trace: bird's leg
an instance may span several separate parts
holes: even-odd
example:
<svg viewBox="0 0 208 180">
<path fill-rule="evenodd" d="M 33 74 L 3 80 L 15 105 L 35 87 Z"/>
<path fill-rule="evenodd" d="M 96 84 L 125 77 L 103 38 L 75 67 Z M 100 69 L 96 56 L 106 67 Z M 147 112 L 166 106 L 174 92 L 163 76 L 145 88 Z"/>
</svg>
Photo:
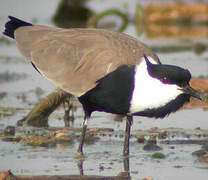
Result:
<svg viewBox="0 0 208 180">
<path fill-rule="evenodd" d="M 126 176 L 130 177 L 130 173 L 129 160 L 129 156 L 125 156 L 127 157 L 124 157 L 123 162 L 125 174 Z M 130 179 L 130 178 L 129 177 L 129 179 Z"/>
<path fill-rule="evenodd" d="M 85 160 L 81 159 L 79 161 L 78 159 L 77 165 L 81 176 L 85 175 L 84 174 L 83 165 L 83 161 Z"/>
<path fill-rule="evenodd" d="M 79 155 L 83 155 L 83 146 L 86 132 L 87 128 L 87 123 L 89 119 L 89 117 L 87 116 L 85 116 L 83 124 L 81 138 L 80 139 L 80 143 L 78 149 L 78 153 Z"/>
<path fill-rule="evenodd" d="M 132 116 L 127 116 L 126 124 L 125 137 L 123 151 L 123 156 L 125 157 L 129 156 L 129 142 L 130 136 L 131 126 L 133 122 L 133 120 Z"/>
</svg>

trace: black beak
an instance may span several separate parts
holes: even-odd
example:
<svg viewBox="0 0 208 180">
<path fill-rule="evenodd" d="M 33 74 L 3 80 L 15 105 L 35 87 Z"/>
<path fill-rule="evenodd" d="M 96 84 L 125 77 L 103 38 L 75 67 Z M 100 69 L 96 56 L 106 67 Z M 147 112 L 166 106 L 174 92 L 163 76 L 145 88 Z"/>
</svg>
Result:
<svg viewBox="0 0 208 180">
<path fill-rule="evenodd" d="M 182 91 L 186 94 L 188 94 L 195 98 L 200 99 L 198 100 L 203 100 L 206 98 L 201 94 L 203 93 L 201 93 L 196 90 L 192 88 L 188 85 L 184 87 L 183 86 Z"/>
</svg>

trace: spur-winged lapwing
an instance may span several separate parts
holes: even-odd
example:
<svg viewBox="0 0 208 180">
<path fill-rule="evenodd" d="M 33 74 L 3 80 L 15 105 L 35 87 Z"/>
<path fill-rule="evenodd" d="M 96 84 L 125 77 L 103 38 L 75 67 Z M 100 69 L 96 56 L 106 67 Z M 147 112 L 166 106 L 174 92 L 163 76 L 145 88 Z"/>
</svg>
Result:
<svg viewBox="0 0 208 180">
<path fill-rule="evenodd" d="M 123 152 L 125 156 L 129 154 L 129 144 L 130 130 L 133 116 L 144 116 L 149 117 L 162 118 L 169 114 L 178 110 L 184 103 L 188 102 L 191 96 L 202 100 L 202 95 L 198 92 L 190 87 L 189 83 L 191 76 L 189 71 L 177 66 L 162 64 L 157 56 L 145 45 L 136 39 L 128 35 L 122 33 L 101 29 L 67 29 L 55 28 L 28 23 L 11 16 L 9 16 L 9 20 L 5 25 L 4 35 L 15 39 L 18 47 L 23 56 L 27 58 L 39 72 L 56 85 L 67 92 L 72 94 L 78 98 L 82 105 L 85 113 L 82 134 L 78 151 L 81 155 L 83 152 L 83 144 L 88 121 L 93 111 L 102 111 L 127 116 L 124 147 Z"/>
</svg>

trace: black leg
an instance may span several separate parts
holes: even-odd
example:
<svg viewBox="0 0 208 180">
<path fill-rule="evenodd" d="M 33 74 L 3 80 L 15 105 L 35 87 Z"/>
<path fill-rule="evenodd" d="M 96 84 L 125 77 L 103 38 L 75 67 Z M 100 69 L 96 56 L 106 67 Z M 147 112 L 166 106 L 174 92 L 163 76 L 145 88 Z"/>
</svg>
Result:
<svg viewBox="0 0 208 180">
<path fill-rule="evenodd" d="M 130 135 L 131 127 L 133 120 L 132 116 L 127 116 L 126 124 L 125 137 L 123 151 L 123 155 L 124 157 L 129 156 L 129 143 Z"/>
<path fill-rule="evenodd" d="M 130 171 L 129 162 L 129 158 L 127 155 L 125 158 L 124 156 L 123 162 L 125 174 L 125 176 L 130 177 Z"/>
<path fill-rule="evenodd" d="M 84 174 L 83 165 L 83 161 L 85 160 L 81 159 L 79 161 L 78 159 L 77 165 L 81 176 L 85 175 Z"/>
<path fill-rule="evenodd" d="M 83 146 L 86 132 L 87 128 L 87 124 L 89 117 L 85 117 L 84 120 L 82 130 L 81 138 L 80 139 L 80 143 L 78 149 L 78 153 L 79 155 L 83 155 Z"/>
</svg>

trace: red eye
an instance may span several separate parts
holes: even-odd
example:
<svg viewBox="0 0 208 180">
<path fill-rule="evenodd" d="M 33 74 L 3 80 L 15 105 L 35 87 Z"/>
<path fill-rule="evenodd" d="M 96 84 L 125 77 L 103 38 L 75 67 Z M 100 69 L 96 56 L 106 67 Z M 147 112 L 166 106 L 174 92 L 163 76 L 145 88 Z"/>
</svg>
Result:
<svg viewBox="0 0 208 180">
<path fill-rule="evenodd" d="M 165 84 L 169 83 L 168 82 L 168 81 L 167 77 L 163 77 L 162 79 L 161 77 L 161 81 Z"/>
</svg>

